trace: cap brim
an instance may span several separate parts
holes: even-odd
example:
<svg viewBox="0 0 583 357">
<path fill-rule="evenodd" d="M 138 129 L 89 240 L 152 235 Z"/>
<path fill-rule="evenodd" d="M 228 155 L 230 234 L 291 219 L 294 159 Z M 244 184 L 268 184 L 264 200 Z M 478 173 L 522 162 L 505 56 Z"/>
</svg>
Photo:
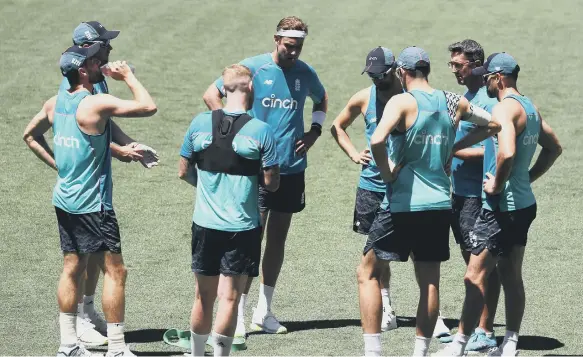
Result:
<svg viewBox="0 0 583 357">
<path fill-rule="evenodd" d="M 113 31 L 108 31 L 102 35 L 97 38 L 96 40 L 110 40 L 114 39 L 119 35 L 120 31 L 118 30 L 111 30 Z"/>
<path fill-rule="evenodd" d="M 384 65 L 373 65 L 365 67 L 365 68 L 361 74 L 367 73 L 378 74 L 384 73 L 388 71 L 391 67 L 392 66 Z"/>
<path fill-rule="evenodd" d="M 95 56 L 100 50 L 100 44 L 96 43 L 88 47 L 85 47 L 86 51 L 86 58 L 89 58 Z"/>
<path fill-rule="evenodd" d="M 472 69 L 471 74 L 475 76 L 482 76 L 488 73 L 487 69 L 485 67 L 481 66 L 482 67 L 479 67 Z"/>
</svg>

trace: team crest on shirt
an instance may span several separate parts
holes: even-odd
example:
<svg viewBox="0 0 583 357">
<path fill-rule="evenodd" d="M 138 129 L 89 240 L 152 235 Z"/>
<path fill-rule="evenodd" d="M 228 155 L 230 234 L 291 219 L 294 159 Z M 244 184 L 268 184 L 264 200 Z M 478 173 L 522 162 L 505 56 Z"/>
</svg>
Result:
<svg viewBox="0 0 583 357">
<path fill-rule="evenodd" d="M 300 91 L 301 87 L 300 81 L 301 80 L 297 79 L 295 81 L 295 91 Z"/>
</svg>

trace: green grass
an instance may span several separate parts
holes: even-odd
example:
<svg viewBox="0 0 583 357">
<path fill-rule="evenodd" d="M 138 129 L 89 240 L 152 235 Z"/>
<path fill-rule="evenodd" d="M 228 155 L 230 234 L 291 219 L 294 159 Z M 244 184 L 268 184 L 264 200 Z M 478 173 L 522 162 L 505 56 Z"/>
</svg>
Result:
<svg viewBox="0 0 583 357">
<path fill-rule="evenodd" d="M 192 189 L 177 178 L 178 151 L 191 117 L 205 109 L 200 96 L 226 65 L 272 49 L 272 37 L 278 19 L 294 13 L 307 21 L 311 29 L 301 57 L 316 69 L 330 96 L 328 125 L 353 93 L 370 83 L 361 73 L 367 51 L 380 44 L 398 52 L 407 45 L 419 45 L 429 52 L 433 64 L 430 79 L 435 87 L 462 92 L 446 66 L 449 43 L 469 37 L 479 41 L 489 53 L 502 50 L 513 54 L 521 66 L 519 89 L 533 99 L 564 145 L 564 154 L 548 174 L 534 185 L 539 207 L 538 216 L 531 229 L 524 267 L 527 302 L 521 337 L 522 355 L 583 354 L 583 336 L 578 325 L 583 311 L 580 299 L 583 282 L 583 261 L 581 257 L 582 205 L 578 197 L 583 167 L 581 77 L 583 2 L 556 0 L 470 2 L 464 1 L 312 1 L 278 2 L 103 0 L 98 2 L 74 1 L 4 0 L 0 2 L 0 44 L 3 65 L 0 70 L 0 152 L 0 214 L 0 355 L 51 355 L 58 347 L 56 288 L 62 261 L 51 194 L 56 174 L 36 159 L 20 138 L 26 124 L 48 98 L 56 93 L 61 77 L 56 64 L 61 53 L 70 43 L 71 32 L 80 21 L 99 20 L 108 28 L 123 30 L 113 44 L 112 59 L 126 59 L 137 67 L 137 74 L 160 107 L 157 115 L 148 119 L 120 119 L 116 121 L 131 135 L 159 150 L 162 165 L 146 172 L 139 164 L 114 163 L 114 200 L 123 238 L 124 257 L 128 267 L 126 327 L 135 352 L 152 355 L 184 352 L 161 342 L 159 329 L 187 328 L 194 290 L 190 262 L 190 223 L 194 195 Z M 236 355 L 362 355 L 362 344 L 355 273 L 364 239 L 350 232 L 358 171 L 325 132 L 309 155 L 306 210 L 295 217 L 289 236 L 286 259 L 275 294 L 274 311 L 295 332 L 280 336 L 254 335 L 248 340 L 249 349 Z M 411 354 L 415 331 L 408 319 L 415 315 L 418 295 L 411 264 L 393 264 L 392 297 L 403 327 L 383 335 L 383 352 L 393 355 Z M 451 238 L 452 258 L 442 266 L 441 310 L 447 316 L 457 320 L 462 310 L 464 265 Z M 358 120 L 349 132 L 361 148 L 364 144 L 362 120 Z M 122 83 L 110 83 L 112 93 L 124 97 L 131 95 Z M 499 336 L 504 334 L 504 311 L 502 298 L 497 319 Z M 257 285 L 253 286 L 249 306 L 256 304 Z"/>
</svg>

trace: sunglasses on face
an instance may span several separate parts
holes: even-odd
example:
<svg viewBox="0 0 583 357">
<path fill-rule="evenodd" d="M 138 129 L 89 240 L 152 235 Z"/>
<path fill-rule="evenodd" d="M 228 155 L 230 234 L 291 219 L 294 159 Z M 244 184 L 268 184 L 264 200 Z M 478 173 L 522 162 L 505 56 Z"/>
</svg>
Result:
<svg viewBox="0 0 583 357">
<path fill-rule="evenodd" d="M 474 61 L 468 61 L 464 63 L 462 63 L 450 61 L 450 62 L 447 63 L 449 69 L 452 69 L 461 70 L 464 66 L 469 64 L 473 62 Z"/>
<path fill-rule="evenodd" d="M 382 80 L 384 78 L 390 73 L 391 69 L 390 69 L 385 72 L 376 74 L 377 73 L 371 73 L 367 72 L 368 76 L 372 79 Z"/>
</svg>

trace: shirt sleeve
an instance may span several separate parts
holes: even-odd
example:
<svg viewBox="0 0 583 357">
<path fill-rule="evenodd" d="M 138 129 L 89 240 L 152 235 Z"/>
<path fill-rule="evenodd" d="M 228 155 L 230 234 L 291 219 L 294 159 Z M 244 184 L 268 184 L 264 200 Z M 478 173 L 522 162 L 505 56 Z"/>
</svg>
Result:
<svg viewBox="0 0 583 357">
<path fill-rule="evenodd" d="M 317 74 L 313 68 L 309 67 L 311 77 L 310 80 L 310 86 L 309 91 L 310 89 L 309 95 L 313 102 L 317 104 L 321 103 L 324 99 L 325 93 L 325 89 L 320 80 Z"/>
<path fill-rule="evenodd" d="M 266 168 L 268 167 L 275 166 L 279 164 L 276 148 L 274 135 L 270 127 L 264 123 L 261 143 L 261 153 L 262 167 Z"/>
<path fill-rule="evenodd" d="M 193 127 L 192 124 L 191 124 L 184 138 L 184 139 L 180 152 L 180 156 L 185 157 L 183 158 L 189 159 L 191 158 L 194 152 L 194 148 L 192 140 L 193 131 Z"/>
</svg>

